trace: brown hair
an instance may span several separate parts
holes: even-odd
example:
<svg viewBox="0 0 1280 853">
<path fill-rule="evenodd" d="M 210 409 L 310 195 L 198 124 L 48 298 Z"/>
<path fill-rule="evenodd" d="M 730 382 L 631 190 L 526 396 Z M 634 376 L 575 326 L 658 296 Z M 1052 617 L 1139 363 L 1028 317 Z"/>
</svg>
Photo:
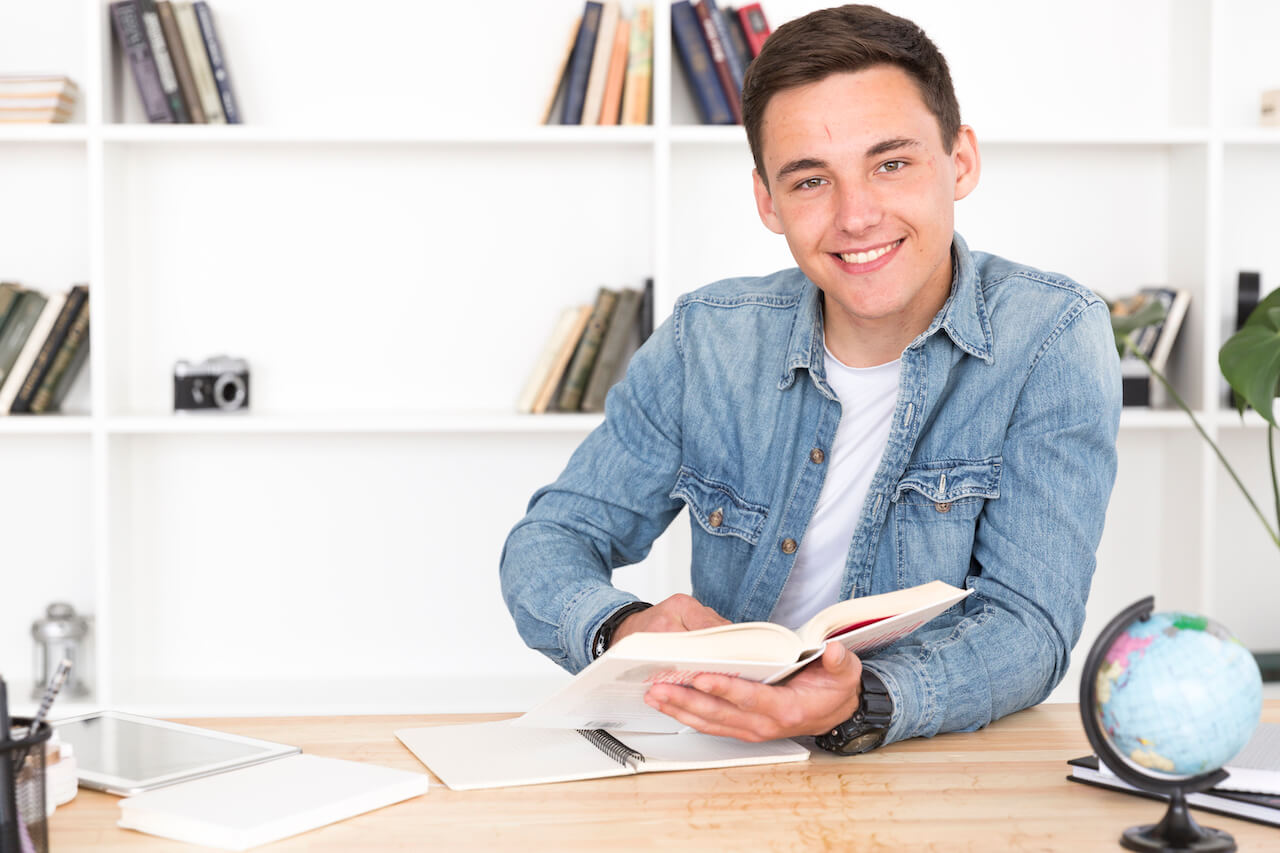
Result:
<svg viewBox="0 0 1280 853">
<path fill-rule="evenodd" d="M 759 174 L 768 187 L 762 156 L 761 127 L 766 106 L 774 94 L 787 89 L 819 81 L 835 73 L 860 71 L 875 65 L 888 64 L 901 68 L 914 80 L 927 108 L 937 118 L 944 147 L 949 154 L 960 127 L 959 107 L 945 59 L 921 28 L 911 21 L 869 5 L 850 5 L 816 11 L 782 25 L 767 38 L 759 55 L 749 64 L 743 86 L 742 109 L 749 145 Z"/>
</svg>

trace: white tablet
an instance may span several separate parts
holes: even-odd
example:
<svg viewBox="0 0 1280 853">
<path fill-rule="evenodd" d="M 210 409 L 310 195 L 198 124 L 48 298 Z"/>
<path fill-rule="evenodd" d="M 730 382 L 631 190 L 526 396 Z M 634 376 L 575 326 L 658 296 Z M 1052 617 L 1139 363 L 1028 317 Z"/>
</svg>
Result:
<svg viewBox="0 0 1280 853">
<path fill-rule="evenodd" d="M 78 781 L 81 786 L 124 796 L 136 794 L 175 783 L 251 765 L 301 752 L 300 748 L 212 730 L 113 711 L 101 711 L 52 722 L 60 739 L 72 745 L 77 764 Z"/>
</svg>

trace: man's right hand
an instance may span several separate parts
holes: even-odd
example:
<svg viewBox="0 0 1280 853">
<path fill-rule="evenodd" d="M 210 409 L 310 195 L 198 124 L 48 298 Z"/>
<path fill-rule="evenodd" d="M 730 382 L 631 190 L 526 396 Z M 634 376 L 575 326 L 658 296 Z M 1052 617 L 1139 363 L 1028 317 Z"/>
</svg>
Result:
<svg viewBox="0 0 1280 853">
<path fill-rule="evenodd" d="M 669 632 L 686 631 L 729 624 L 729 620 L 725 619 L 712 609 L 703 605 L 689 595 L 676 594 L 650 607 L 626 617 L 618 626 L 610 641 L 610 647 L 615 646 L 624 636 L 639 632 Z"/>
</svg>

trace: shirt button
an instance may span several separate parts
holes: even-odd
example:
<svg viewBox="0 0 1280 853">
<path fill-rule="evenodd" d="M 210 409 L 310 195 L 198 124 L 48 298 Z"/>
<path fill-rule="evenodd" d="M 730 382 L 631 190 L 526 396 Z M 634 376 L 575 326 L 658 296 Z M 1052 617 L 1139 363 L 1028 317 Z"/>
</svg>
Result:
<svg viewBox="0 0 1280 853">
<path fill-rule="evenodd" d="M 824 462 L 825 456 L 824 452 L 819 448 L 815 448 L 810 451 L 809 457 L 812 463 L 817 464 L 821 464 Z"/>
<path fill-rule="evenodd" d="M 940 513 L 946 513 L 950 511 L 951 507 L 951 502 L 936 502 L 935 507 L 936 511 Z"/>
<path fill-rule="evenodd" d="M 721 526 L 723 522 L 723 514 L 722 510 L 718 508 L 710 513 L 708 517 L 708 524 L 713 528 L 717 528 Z"/>
<path fill-rule="evenodd" d="M 797 549 L 797 542 L 792 538 L 785 538 L 781 544 L 781 549 L 784 553 L 789 555 L 794 553 Z"/>
</svg>

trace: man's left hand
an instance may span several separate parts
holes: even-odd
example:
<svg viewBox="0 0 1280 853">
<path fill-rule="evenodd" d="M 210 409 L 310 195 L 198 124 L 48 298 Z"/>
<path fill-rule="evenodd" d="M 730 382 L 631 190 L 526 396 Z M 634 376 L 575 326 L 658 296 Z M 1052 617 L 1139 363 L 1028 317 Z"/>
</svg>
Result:
<svg viewBox="0 0 1280 853">
<path fill-rule="evenodd" d="M 655 683 L 646 693 L 645 700 L 650 706 L 701 732 L 755 742 L 805 735 L 824 734 L 850 718 L 860 703 L 862 662 L 838 642 L 829 643 L 822 656 L 782 684 L 767 685 L 730 676 L 702 672 L 687 686 Z"/>
</svg>

